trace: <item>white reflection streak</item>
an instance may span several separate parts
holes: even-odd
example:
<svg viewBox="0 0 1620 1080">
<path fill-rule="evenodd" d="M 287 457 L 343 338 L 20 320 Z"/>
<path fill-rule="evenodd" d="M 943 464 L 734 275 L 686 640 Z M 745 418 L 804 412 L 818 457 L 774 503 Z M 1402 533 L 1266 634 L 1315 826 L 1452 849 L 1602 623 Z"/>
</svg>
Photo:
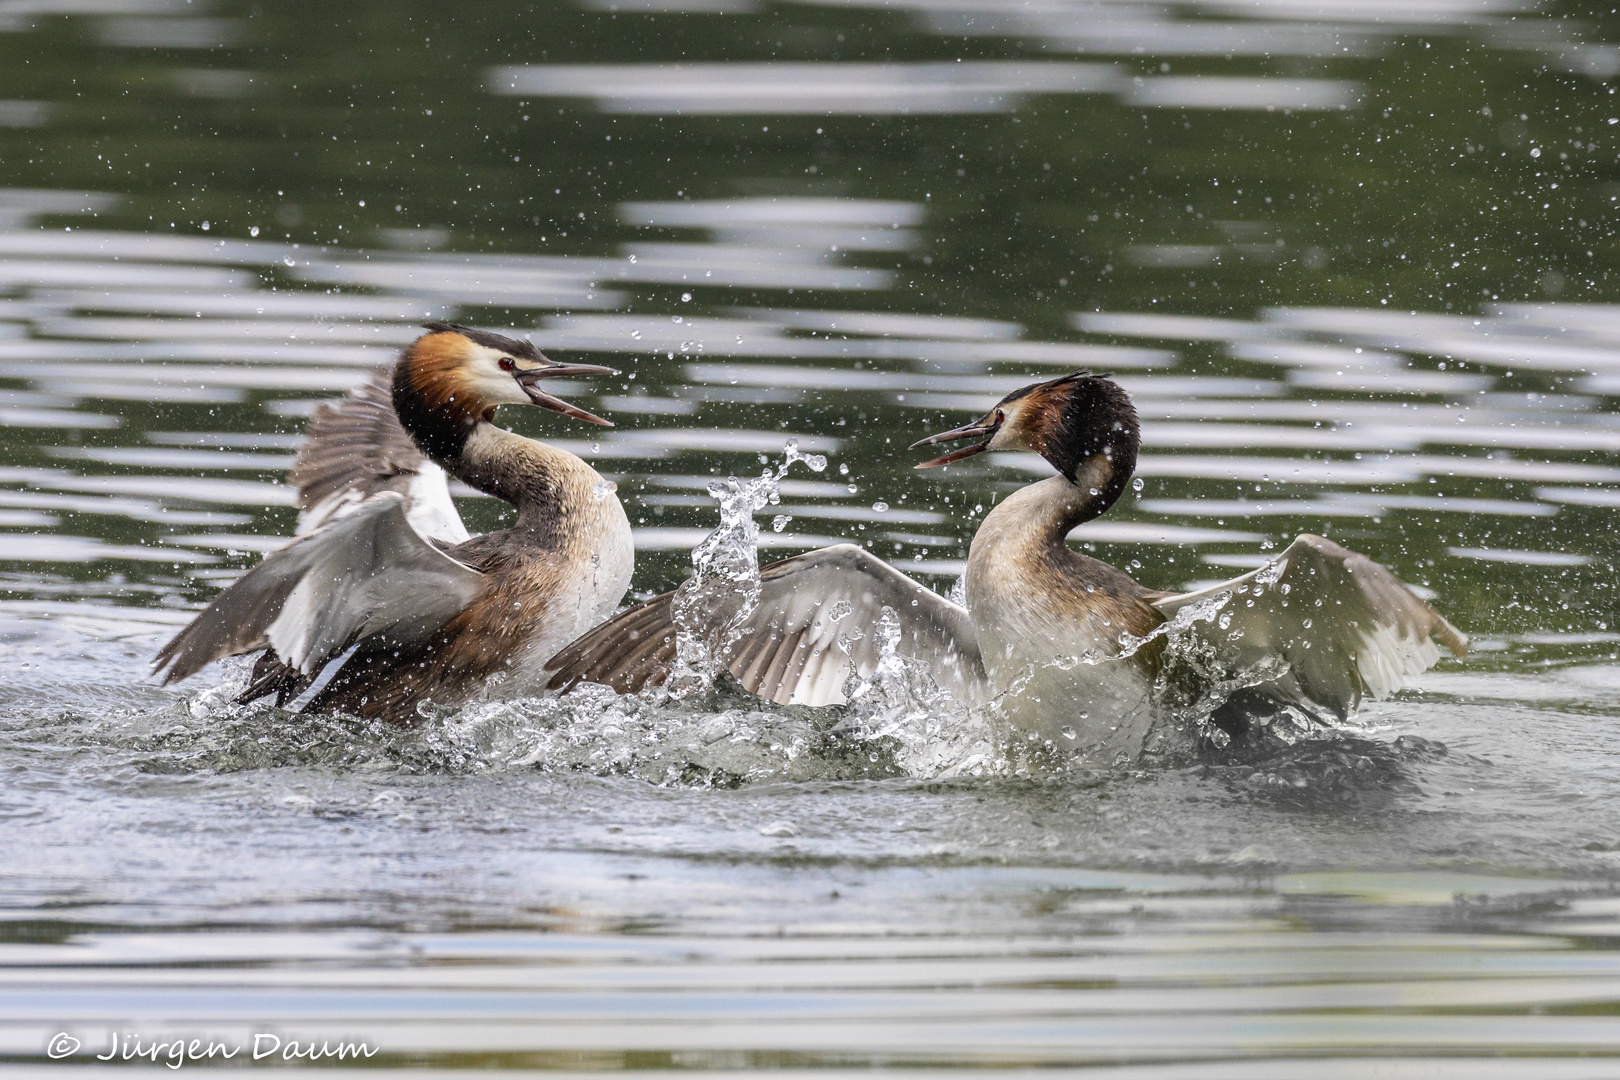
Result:
<svg viewBox="0 0 1620 1080">
<path fill-rule="evenodd" d="M 797 196 L 784 196 L 729 200 L 700 200 L 689 202 L 627 202 L 620 205 L 619 217 L 624 223 L 638 226 L 708 228 L 775 225 L 824 226 L 910 227 L 922 224 L 925 208 L 916 202 Z"/>
<path fill-rule="evenodd" d="M 0 128 L 32 128 L 45 126 L 52 110 L 52 105 L 47 102 L 24 100 L 0 100 Z"/>
<path fill-rule="evenodd" d="M 1011 112 L 1029 93 L 1099 93 L 1114 90 L 1120 78 L 1113 66 L 1095 63 L 978 61 L 974 62 L 869 63 L 811 62 L 510 66 L 493 69 L 489 81 L 492 92 L 509 96 L 590 98 L 604 112 L 692 115 L 889 115 Z"/>
<path fill-rule="evenodd" d="M 137 291 L 39 290 L 30 298 L 44 305 L 83 311 L 126 312 L 160 316 L 165 315 L 254 318 L 355 319 L 414 322 L 429 319 L 445 319 L 454 316 L 455 308 L 450 305 L 426 303 L 405 298 L 317 293 L 250 291 L 211 294 Z"/>
<path fill-rule="evenodd" d="M 280 472 L 293 466 L 294 454 L 263 454 L 196 449 L 141 447 L 53 447 L 46 450 L 51 457 L 70 460 L 84 460 L 131 467 L 190 471 L 199 470 Z"/>
<path fill-rule="evenodd" d="M 1017 322 L 976 318 L 859 311 L 821 311 L 757 309 L 742 312 L 767 322 L 804 330 L 887 337 L 1003 341 L 1019 339 L 1025 329 Z"/>
<path fill-rule="evenodd" d="M 1287 329 L 1244 320 L 1188 315 L 1168 315 L 1155 313 L 1086 312 L 1073 314 L 1069 319 L 1075 329 L 1096 334 L 1176 341 L 1237 341 L 1255 338 L 1274 338 L 1286 335 Z"/>
<path fill-rule="evenodd" d="M 1556 567 L 1567 567 L 1584 565 L 1591 561 L 1590 557 L 1575 553 L 1456 547 L 1447 547 L 1448 554 L 1459 557 L 1482 561 L 1507 563 L 1531 566 Z"/>
<path fill-rule="evenodd" d="M 0 533 L 0 561 L 79 563 L 113 559 L 173 564 L 181 562 L 197 564 L 213 563 L 217 560 L 212 557 L 188 551 L 131 545 L 112 545 L 95 539 L 61 534 L 37 534 Z"/>
<path fill-rule="evenodd" d="M 1284 79 L 1261 77 L 1192 75 L 1136 78 L 1120 98 L 1126 104 L 1150 107 L 1205 109 L 1302 110 L 1346 110 L 1360 104 L 1361 84 L 1351 81 L 1324 79 Z"/>
<path fill-rule="evenodd" d="M 332 321 L 257 319 L 179 319 L 124 317 L 79 317 L 41 320 L 35 324 L 37 331 L 51 337 L 117 341 L 249 340 L 363 342 L 402 346 L 419 336 L 421 329 L 409 323 L 388 323 L 377 321 Z"/>
<path fill-rule="evenodd" d="M 1536 0 L 1350 0 L 1328 3 L 1323 0 L 1199 0 L 1195 5 L 1209 11 L 1240 16 L 1346 23 L 1389 24 L 1406 27 L 1420 26 L 1449 27 L 1481 23 L 1488 17 L 1536 10 Z"/>
</svg>

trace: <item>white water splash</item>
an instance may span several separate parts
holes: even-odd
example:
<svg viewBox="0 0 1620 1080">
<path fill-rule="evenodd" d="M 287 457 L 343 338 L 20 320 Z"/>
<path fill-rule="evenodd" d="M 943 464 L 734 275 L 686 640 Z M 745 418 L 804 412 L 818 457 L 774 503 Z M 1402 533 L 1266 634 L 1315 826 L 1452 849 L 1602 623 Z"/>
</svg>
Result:
<svg viewBox="0 0 1620 1080">
<path fill-rule="evenodd" d="M 676 594 L 677 661 L 668 687 L 625 698 L 602 687 L 581 686 L 564 698 L 483 700 L 458 708 L 427 706 L 414 732 L 380 731 L 375 752 L 426 771 L 476 771 L 533 768 L 634 776 L 658 784 L 726 786 L 787 780 L 1074 775 L 1131 766 L 1087 748 L 1089 730 L 1110 720 L 1083 707 L 1039 737 L 1010 725 L 998 699 L 978 708 L 954 699 L 925 662 L 904 655 L 901 618 L 887 606 L 873 623 L 858 626 L 846 601 L 827 613 L 838 628 L 835 646 L 851 656 L 858 642 L 875 638 L 878 659 L 863 672 L 850 663 L 842 709 L 779 708 L 715 681 L 760 601 L 757 513 L 779 501 L 779 483 L 796 461 L 820 472 L 827 462 L 788 443 L 783 461 L 752 479 L 717 481 L 709 489 L 719 504 L 721 523 L 693 552 L 694 575 Z M 1279 659 L 1236 672 L 1216 654 L 1234 608 L 1277 586 L 1282 567 L 1272 566 L 1235 587 L 1187 605 L 1145 636 L 1119 635 L 1117 650 L 1058 657 L 1031 667 L 1004 692 L 1015 695 L 1040 669 L 1124 662 L 1151 644 L 1160 650 L 1153 699 L 1158 720 L 1144 754 L 1173 758 L 1203 741 L 1220 745 L 1226 736 L 1209 718 L 1238 690 L 1287 676 L 1287 665 Z M 246 675 L 245 663 L 225 685 L 192 701 L 192 716 L 215 724 L 242 711 L 230 702 Z M 1289 743 L 1316 727 L 1271 720 L 1271 734 Z M 344 732 L 336 727 L 315 741 L 338 747 Z M 292 721 L 307 738 L 308 721 Z M 604 482 L 598 498 L 613 494 Z"/>
<path fill-rule="evenodd" d="M 823 455 L 799 453 L 797 439 L 788 440 L 781 465 L 747 481 L 732 478 L 708 484 L 708 493 L 718 501 L 721 523 L 692 550 L 693 575 L 677 589 L 671 612 L 677 628 L 676 657 L 665 690 L 677 699 L 709 690 L 741 635 L 759 600 L 758 526 L 754 514 L 780 501 L 779 482 L 793 464 L 801 461 L 813 472 L 822 472 L 828 463 Z"/>
<path fill-rule="evenodd" d="M 1216 713 L 1238 692 L 1286 678 L 1290 664 L 1282 655 L 1268 654 L 1250 664 L 1236 665 L 1219 649 L 1223 639 L 1234 639 L 1243 633 L 1231 627 L 1234 608 L 1240 599 L 1250 606 L 1270 588 L 1277 587 L 1285 597 L 1290 587 L 1276 584 L 1286 567 L 1280 559 L 1267 565 L 1241 584 L 1181 607 L 1167 620 L 1143 636 L 1120 632 L 1117 650 L 1097 649 L 1077 655 L 1064 655 L 1027 666 L 990 705 L 991 712 L 999 710 L 1003 702 L 1020 694 L 1043 669 L 1069 670 L 1125 661 L 1151 645 L 1161 642 L 1152 689 L 1153 726 L 1144 752 L 1150 756 L 1184 753 L 1200 739 L 1218 748 L 1227 745 L 1231 736 L 1212 721 Z M 1301 707 L 1278 702 L 1276 712 L 1247 718 L 1255 727 L 1268 728 L 1271 737 L 1289 743 L 1319 729 L 1324 719 Z M 1063 752 L 1081 745 L 1078 733 L 1068 736 L 1074 728 L 1064 727 L 1063 733 L 1076 741 L 1069 747 L 1050 740 L 1046 749 Z M 1078 716 L 1081 721 L 1096 720 L 1082 711 Z"/>
<path fill-rule="evenodd" d="M 873 745 L 872 760 L 886 754 L 907 775 L 933 778 L 963 775 L 985 775 L 998 770 L 999 757 L 986 716 L 959 701 L 939 685 L 927 663 L 901 653 L 902 630 L 899 615 L 885 605 L 873 630 L 879 642 L 879 656 L 872 672 L 864 677 L 853 670 L 843 689 L 849 712 L 835 731 Z M 857 627 L 848 635 L 839 635 L 838 644 L 848 654 L 850 645 L 862 635 Z"/>
</svg>

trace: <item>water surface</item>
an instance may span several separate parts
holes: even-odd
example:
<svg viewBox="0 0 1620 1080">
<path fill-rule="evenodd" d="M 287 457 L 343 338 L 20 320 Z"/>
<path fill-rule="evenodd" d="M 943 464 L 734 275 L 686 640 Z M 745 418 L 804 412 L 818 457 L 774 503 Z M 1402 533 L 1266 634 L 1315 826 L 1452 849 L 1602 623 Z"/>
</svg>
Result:
<svg viewBox="0 0 1620 1080">
<path fill-rule="evenodd" d="M 0 0 L 0 819 L 0 1071 L 46 1068 L 53 1034 L 79 1039 L 81 1067 L 119 1040 L 214 1039 L 252 1051 L 253 1039 L 367 1041 L 370 1067 L 679 1071 L 1070 1068 L 1127 1077 L 1612 1076 L 1617 1068 L 1620 696 L 1613 517 L 1620 504 L 1620 305 L 1614 253 L 1620 28 L 1609 15 L 1522 0 L 1316 5 L 675 0 L 439 6 Z M 1326 534 L 1392 567 L 1474 638 L 1474 651 L 1348 725 L 1253 753 L 1044 780 L 1024 776 L 977 733 L 878 704 L 866 727 L 726 696 L 661 709 L 605 699 L 477 705 L 406 732 L 227 704 L 234 667 L 164 691 L 145 678 L 154 648 L 293 527 L 292 492 L 281 483 L 309 411 L 393 356 L 432 317 L 530 335 L 553 357 L 613 363 L 625 376 L 560 391 L 620 425 L 605 433 L 529 412 L 502 420 L 580 453 L 617 482 L 638 538 L 637 596 L 674 586 L 717 514 L 707 484 L 775 466 L 791 437 L 829 466 L 788 471 L 760 529 L 768 557 L 848 539 L 949 590 L 986 506 L 1049 469 L 1034 458 L 988 455 L 948 472 L 913 473 L 906 443 L 970 419 L 1015 386 L 1083 366 L 1115 373 L 1144 416 L 1143 487 L 1073 539 L 1154 587 L 1186 587 L 1254 568 L 1301 530 Z M 504 507 L 462 491 L 472 529 L 500 527 Z"/>
</svg>

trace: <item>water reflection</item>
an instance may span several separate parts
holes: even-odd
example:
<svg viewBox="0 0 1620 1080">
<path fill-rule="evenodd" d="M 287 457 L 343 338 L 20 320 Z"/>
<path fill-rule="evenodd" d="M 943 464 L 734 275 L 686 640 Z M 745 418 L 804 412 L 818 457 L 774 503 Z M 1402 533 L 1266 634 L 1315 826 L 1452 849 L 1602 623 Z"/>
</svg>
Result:
<svg viewBox="0 0 1620 1080">
<path fill-rule="evenodd" d="M 1120 73 L 1108 64 L 980 61 L 967 63 L 796 63 L 792 62 L 656 65 L 509 66 L 492 69 L 488 82 L 493 93 L 517 97 L 584 97 L 607 113 L 675 115 L 893 115 L 998 113 L 1015 110 L 1031 93 L 1104 93 L 1120 86 Z"/>
<path fill-rule="evenodd" d="M 1492 536 L 1491 520 L 1549 519 L 1568 506 L 1604 507 L 1620 470 L 1588 461 L 1521 459 L 1520 454 L 1620 452 L 1620 432 L 1592 398 L 1555 392 L 1566 380 L 1587 390 L 1620 362 L 1620 314 L 1600 305 L 1512 304 L 1462 316 L 1343 308 L 1269 308 L 1248 319 L 1140 312 L 1078 311 L 1069 317 L 1081 340 L 1036 340 L 1020 322 L 915 312 L 744 305 L 669 313 L 544 314 L 530 333 L 551 351 L 609 353 L 638 378 L 603 400 L 644 419 L 593 440 L 563 437 L 560 446 L 679 477 L 683 456 L 774 455 L 791 434 L 805 450 L 842 454 L 846 441 L 787 418 L 761 429 L 714 424 L 715 409 L 740 400 L 768 410 L 814 404 L 836 430 L 875 406 L 934 415 L 986 409 L 1029 367 L 1151 371 L 1121 376 L 1144 417 L 1143 477 L 1261 484 L 1264 497 L 1150 495 L 1117 520 L 1086 527 L 1089 544 L 1193 547 L 1251 542 L 1274 534 L 1206 525 L 1210 518 L 1308 524 L 1354 520 L 1364 536 L 1415 512 L 1451 513 L 1458 534 Z M 276 481 L 298 436 L 278 419 L 303 416 L 321 395 L 349 388 L 416 333 L 416 321 L 522 295 L 524 305 L 621 307 L 628 297 L 598 283 L 669 282 L 735 268 L 760 285 L 857 292 L 889 282 L 891 273 L 829 262 L 895 245 L 847 241 L 881 235 L 916 247 L 930 218 L 923 204 L 854 199 L 766 197 L 720 201 L 625 203 L 617 215 L 635 228 L 700 229 L 707 240 L 625 244 L 623 257 L 433 254 L 379 257 L 327 247 L 313 252 L 279 243 L 14 227 L 0 236 L 18 292 L 6 310 L 19 335 L 0 342 L 0 374 L 20 383 L 0 405 L 0 424 L 43 433 L 33 459 L 73 467 L 17 474 L 14 488 L 157 500 L 101 504 L 97 518 L 125 509 L 131 521 L 291 503 Z M 832 484 L 822 506 L 798 505 L 790 517 L 876 526 L 901 559 L 961 547 L 972 523 L 936 509 L 898 509 L 885 520 L 862 495 Z M 122 417 L 88 407 L 97 401 L 222 408 L 256 403 L 279 431 L 134 431 L 109 445 L 52 445 L 50 431 L 118 431 Z M 648 497 L 636 536 L 648 551 L 676 551 L 701 535 L 704 500 Z M 18 534 L 3 554 L 12 560 L 134 558 L 130 544 L 65 546 L 58 555 Z M 248 533 L 146 535 L 154 549 L 264 550 Z M 1547 566 L 1548 553 L 1451 542 L 1442 555 Z M 17 506 L 10 528 L 73 528 L 35 503 Z M 221 262 L 362 292 L 276 287 Z M 1444 476 L 1498 484 L 1455 492 L 1387 491 Z M 81 195 L 55 202 L 13 192 L 7 204 L 81 210 L 111 201 Z M 999 488 L 995 470 L 1030 471 L 1031 462 L 1010 461 L 959 470 Z M 837 533 L 770 535 L 773 548 L 833 543 Z M 1553 374 L 1549 391 L 1501 392 L 1504 379 L 1523 385 L 1524 371 Z M 1199 364 L 1211 346 L 1236 363 L 1229 374 L 1203 374 Z M 1582 567 L 1591 555 L 1574 549 L 1556 565 Z M 258 475 L 254 478 L 193 477 L 194 471 Z M 1541 487 L 1504 490 L 1527 478 Z"/>
<path fill-rule="evenodd" d="M 263 1023 L 384 1041 L 383 1066 L 674 1070 L 1081 1066 L 1132 1076 L 1599 1076 L 1614 1071 L 1617 649 L 1613 514 L 1620 505 L 1620 307 L 1615 307 L 1613 20 L 1524 0 L 1213 0 L 1180 7 L 1132 0 L 597 0 L 552 4 L 295 6 L 193 0 L 0 1 L 0 522 L 0 820 L 0 1053 L 31 1066 L 61 1025 L 96 1045 L 110 1017 L 162 1014 L 196 1035 Z M 639 544 L 637 592 L 674 585 L 714 517 L 709 482 L 766 469 L 790 437 L 833 458 L 824 474 L 786 477 L 760 528 L 770 556 L 849 539 L 948 590 L 984 510 L 1046 466 L 998 454 L 918 475 L 904 445 L 986 409 L 1011 388 L 1082 365 L 1119 373 L 1148 428 L 1141 489 L 1073 539 L 1153 587 L 1180 588 L 1252 568 L 1299 530 L 1326 533 L 1391 566 L 1476 637 L 1475 653 L 1343 731 L 1271 754 L 1048 785 L 979 776 L 966 749 L 953 776 L 910 782 L 890 746 L 852 742 L 838 721 L 721 697 L 689 711 L 490 704 L 404 732 L 232 707 L 213 683 L 176 695 L 143 681 L 153 647 L 293 527 L 284 469 L 311 409 L 365 377 L 430 317 L 530 334 L 552 353 L 612 363 L 621 379 L 564 391 L 620 426 L 589 433 L 523 414 L 502 419 L 581 454 L 618 482 Z M 503 524 L 501 506 L 456 489 L 474 530 Z"/>
</svg>

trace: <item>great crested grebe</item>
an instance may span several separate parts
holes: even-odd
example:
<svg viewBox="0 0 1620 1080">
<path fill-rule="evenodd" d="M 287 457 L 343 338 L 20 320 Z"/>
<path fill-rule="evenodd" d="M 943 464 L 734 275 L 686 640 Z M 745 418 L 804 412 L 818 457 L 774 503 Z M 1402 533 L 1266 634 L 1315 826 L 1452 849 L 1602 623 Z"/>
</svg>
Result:
<svg viewBox="0 0 1620 1080">
<path fill-rule="evenodd" d="M 746 690 L 781 704 L 842 704 L 850 671 L 867 678 L 876 670 L 885 637 L 876 631 L 885 608 L 899 631 L 896 652 L 927 665 L 937 686 L 969 706 L 994 702 L 1014 731 L 1109 762 L 1136 757 L 1155 718 L 1154 683 L 1164 658 L 1159 628 L 1190 607 L 1182 621 L 1199 638 L 1204 663 L 1194 677 L 1206 684 L 1240 671 L 1253 683 L 1230 701 L 1262 715 L 1286 704 L 1347 717 L 1367 691 L 1381 697 L 1439 659 L 1433 636 L 1461 657 L 1467 639 L 1392 575 L 1366 558 L 1318 536 L 1301 535 L 1267 567 L 1210 588 L 1178 594 L 1146 589 L 1118 569 L 1068 547 L 1069 532 L 1109 510 L 1131 480 L 1140 442 L 1138 418 L 1124 390 L 1106 377 L 1079 372 L 1017 390 L 975 423 L 922 440 L 916 446 L 967 439 L 981 441 L 916 467 L 942 466 L 990 450 L 1027 450 L 1041 454 L 1060 474 L 1013 492 L 988 514 L 973 539 L 965 574 L 965 607 L 949 602 L 855 545 L 830 546 L 764 567 L 751 613 L 738 604 L 732 641 L 716 643 L 723 666 Z M 551 658 L 553 690 L 591 681 L 628 693 L 663 681 L 674 658 L 677 629 L 673 592 L 632 607 Z M 1216 713 L 1218 726 L 1241 731 L 1242 715 Z"/>
<path fill-rule="evenodd" d="M 429 323 L 394 365 L 340 401 L 317 410 L 289 480 L 299 489 L 301 537 L 271 554 L 222 593 L 157 654 L 154 665 L 168 685 L 220 658 L 264 648 L 242 702 L 273 694 L 282 705 L 306 692 L 333 660 L 350 653 L 304 707 L 411 723 L 423 701 L 454 705 L 467 700 L 498 673 L 503 697 L 540 690 L 543 660 L 615 611 L 632 577 L 633 551 L 629 523 L 612 486 L 578 456 L 494 426 L 493 416 L 501 404 L 534 405 L 595 424 L 612 425 L 547 393 L 539 385 L 550 377 L 614 373 L 609 368 L 551 362 L 528 342 L 445 323 Z M 449 496 L 444 471 L 518 509 L 514 527 L 470 538 Z"/>
</svg>

